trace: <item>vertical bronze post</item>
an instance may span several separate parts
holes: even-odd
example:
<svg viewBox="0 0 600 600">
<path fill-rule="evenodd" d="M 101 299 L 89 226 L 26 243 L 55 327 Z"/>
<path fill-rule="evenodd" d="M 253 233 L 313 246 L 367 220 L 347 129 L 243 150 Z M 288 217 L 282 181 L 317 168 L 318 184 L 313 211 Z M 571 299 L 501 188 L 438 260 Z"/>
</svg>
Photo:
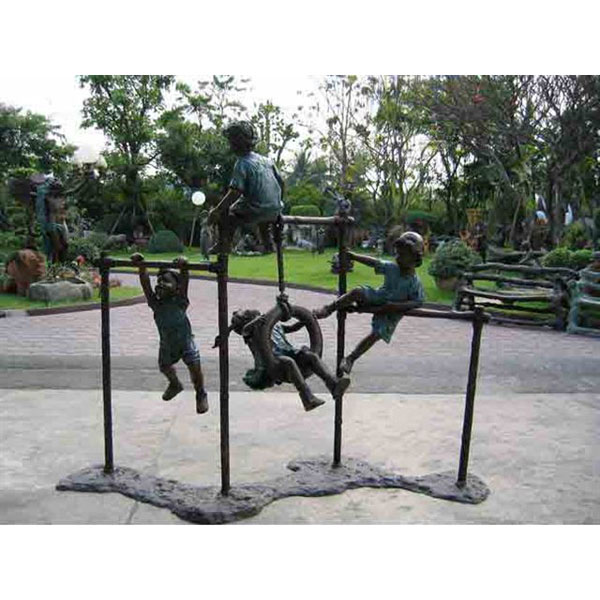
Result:
<svg viewBox="0 0 600 600">
<path fill-rule="evenodd" d="M 229 495 L 230 485 L 229 427 L 229 366 L 228 343 L 228 292 L 227 288 L 228 276 L 228 254 L 220 248 L 218 259 L 217 283 L 218 289 L 218 323 L 220 340 L 219 351 L 220 397 L 220 440 L 221 462 L 221 495 Z M 220 240 L 224 240 L 222 228 L 219 233 Z"/>
<path fill-rule="evenodd" d="M 479 359 L 481 336 L 483 325 L 483 309 L 477 306 L 474 310 L 474 318 L 472 324 L 473 330 L 470 361 L 466 394 L 462 437 L 459 468 L 457 482 L 457 486 L 463 488 L 466 483 L 469 454 L 473 417 L 477 375 Z"/>
<path fill-rule="evenodd" d="M 110 260 L 103 254 L 100 260 L 101 285 L 100 289 L 101 299 L 101 326 L 102 348 L 102 370 L 103 392 L 104 429 L 105 449 L 105 460 L 104 473 L 112 473 L 114 468 L 113 453 L 112 420 L 111 379 L 110 345 L 109 296 L 109 282 Z"/>
<path fill-rule="evenodd" d="M 338 250 L 339 262 L 338 285 L 338 297 L 347 292 L 347 266 L 348 262 L 346 242 L 346 220 L 341 219 L 338 223 Z M 335 398 L 334 435 L 334 446 L 333 467 L 341 466 L 342 420 L 343 395 Z M 337 344 L 336 373 L 339 378 L 342 374 L 340 370 L 340 365 L 345 353 L 345 329 L 346 311 L 337 311 Z"/>
<path fill-rule="evenodd" d="M 280 294 L 285 294 L 285 278 L 284 271 L 283 250 L 282 246 L 283 240 L 283 223 L 280 217 L 273 225 L 273 235 L 276 247 L 277 257 L 278 281 L 278 286 Z"/>
</svg>

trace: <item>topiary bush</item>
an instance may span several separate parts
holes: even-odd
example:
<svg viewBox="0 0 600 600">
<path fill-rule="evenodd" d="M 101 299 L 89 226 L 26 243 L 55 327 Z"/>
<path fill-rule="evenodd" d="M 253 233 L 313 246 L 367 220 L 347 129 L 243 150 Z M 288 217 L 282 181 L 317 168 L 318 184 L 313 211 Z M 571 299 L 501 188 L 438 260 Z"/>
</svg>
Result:
<svg viewBox="0 0 600 600">
<path fill-rule="evenodd" d="M 548 253 L 543 257 L 541 262 L 544 267 L 552 267 L 569 268 L 575 270 L 580 270 L 586 268 L 591 262 L 593 253 L 591 249 L 585 249 L 574 251 L 569 250 L 569 248 L 563 246 L 555 249 Z"/>
<path fill-rule="evenodd" d="M 167 230 L 160 230 L 153 235 L 148 244 L 147 249 L 150 253 L 181 252 L 182 252 L 184 248 L 182 243 L 178 236 L 173 231 Z"/>
<path fill-rule="evenodd" d="M 428 273 L 436 279 L 450 279 L 459 276 L 473 265 L 481 263 L 481 257 L 463 242 L 459 240 L 444 243 L 438 247 L 428 268 Z"/>
</svg>

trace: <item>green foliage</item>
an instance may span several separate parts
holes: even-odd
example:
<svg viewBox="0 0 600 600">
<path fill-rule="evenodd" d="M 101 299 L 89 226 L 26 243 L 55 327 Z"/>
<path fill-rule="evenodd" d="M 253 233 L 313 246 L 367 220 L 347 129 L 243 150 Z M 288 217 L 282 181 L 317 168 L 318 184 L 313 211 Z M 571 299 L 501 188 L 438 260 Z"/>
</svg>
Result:
<svg viewBox="0 0 600 600">
<path fill-rule="evenodd" d="M 86 260 L 86 262 L 90 263 L 100 258 L 100 248 L 89 238 L 75 237 L 69 239 L 69 243 L 67 253 L 66 255 L 67 261 L 74 261 L 79 256 L 83 256 Z"/>
<path fill-rule="evenodd" d="M 581 249 L 573 252 L 572 257 L 572 268 L 576 270 L 580 270 L 586 268 L 592 261 L 593 249 Z"/>
<path fill-rule="evenodd" d="M 566 247 L 562 246 L 555 249 L 545 255 L 542 259 L 542 263 L 544 267 L 551 267 L 568 268 L 576 270 L 581 270 L 591 263 L 593 251 L 590 249 L 584 249 L 573 251 Z"/>
<path fill-rule="evenodd" d="M 293 206 L 290 210 L 290 215 L 295 216 L 321 216 L 321 212 L 319 209 L 319 207 L 311 204 L 306 205 L 299 205 Z"/>
<path fill-rule="evenodd" d="M 562 244 L 571 250 L 576 250 L 584 248 L 591 240 L 591 238 L 587 229 L 582 221 L 576 221 L 567 226 L 564 231 L 562 242 Z"/>
<path fill-rule="evenodd" d="M 0 248 L 7 249 L 21 249 L 23 242 L 23 238 L 11 231 L 4 232 L 0 232 Z"/>
<path fill-rule="evenodd" d="M 448 278 L 457 277 L 472 266 L 481 262 L 480 256 L 476 253 L 462 241 L 458 240 L 445 243 L 438 247 L 428 269 L 428 273 L 435 278 L 448 279 Z"/>
<path fill-rule="evenodd" d="M 183 251 L 183 245 L 181 241 L 173 231 L 167 230 L 160 230 L 155 233 L 150 240 L 148 246 L 148 251 L 156 253 L 161 252 L 179 252 Z"/>
<path fill-rule="evenodd" d="M 64 138 L 59 132 L 59 127 L 55 125 L 45 116 L 28 111 L 23 113 L 21 108 L 13 107 L 0 103 L 0 182 L 10 175 L 16 175 L 15 170 L 23 169 L 38 172 L 52 172 L 59 177 L 65 171 L 68 157 L 73 153 L 74 147 L 66 144 Z"/>
</svg>

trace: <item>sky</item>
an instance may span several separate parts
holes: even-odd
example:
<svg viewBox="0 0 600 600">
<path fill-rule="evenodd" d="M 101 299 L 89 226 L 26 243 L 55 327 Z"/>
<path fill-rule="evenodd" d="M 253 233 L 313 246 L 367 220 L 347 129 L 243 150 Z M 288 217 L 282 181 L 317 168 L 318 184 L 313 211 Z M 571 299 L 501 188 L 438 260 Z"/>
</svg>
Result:
<svg viewBox="0 0 600 600">
<path fill-rule="evenodd" d="M 61 128 L 61 133 L 65 135 L 68 142 L 81 147 L 92 148 L 99 153 L 107 143 L 102 132 L 92 128 L 85 129 L 81 128 L 81 111 L 84 101 L 88 94 L 86 90 L 79 87 L 76 75 L 60 74 L 34 76 L 8 74 L 0 78 L 0 102 L 44 115 Z M 302 96 L 298 95 L 298 90 L 302 90 L 304 94 L 317 91 L 320 77 L 311 75 L 279 76 L 259 74 L 250 77 L 249 88 L 242 96 L 243 102 L 251 109 L 253 105 L 270 100 L 283 109 L 289 119 L 299 105 L 303 104 Z M 193 90 L 197 81 L 207 79 L 211 75 L 202 74 L 177 75 L 177 79 L 189 83 Z"/>
</svg>

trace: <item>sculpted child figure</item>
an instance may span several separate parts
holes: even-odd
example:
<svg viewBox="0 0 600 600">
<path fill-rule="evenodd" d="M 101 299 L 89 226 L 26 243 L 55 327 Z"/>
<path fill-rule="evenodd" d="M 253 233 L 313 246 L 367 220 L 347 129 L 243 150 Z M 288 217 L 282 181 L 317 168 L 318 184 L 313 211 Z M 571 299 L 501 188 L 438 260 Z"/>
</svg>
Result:
<svg viewBox="0 0 600 600">
<path fill-rule="evenodd" d="M 255 367 L 248 370 L 243 379 L 246 384 L 253 389 L 264 389 L 283 382 L 293 383 L 299 393 L 304 409 L 310 411 L 325 403 L 314 395 L 304 379 L 312 372 L 322 379 L 334 398 L 339 397 L 350 384 L 350 377 L 344 376 L 336 379 L 318 355 L 305 346 L 297 349 L 289 342 L 285 334 L 300 330 L 304 325 L 301 321 L 288 325 L 277 322 L 274 326 L 271 335 L 271 349 L 278 362 L 278 367 L 274 372 L 268 370 L 262 357 L 257 338 L 258 328 L 264 324 L 264 316 L 257 310 L 234 311 L 229 330 L 241 335 L 251 351 L 255 361 Z M 218 336 L 214 346 L 220 345 Z"/>
<path fill-rule="evenodd" d="M 149 306 L 153 311 L 160 338 L 160 342 L 158 362 L 160 371 L 167 377 L 169 384 L 162 397 L 167 402 L 184 389 L 178 377 L 174 366 L 181 358 L 187 366 L 195 389 L 196 403 L 196 411 L 199 415 L 208 411 L 207 395 L 204 386 L 200 355 L 195 345 L 190 323 L 186 311 L 189 305 L 188 294 L 189 274 L 187 268 L 187 261 L 183 256 L 173 261 L 174 266 L 180 269 L 179 272 L 173 269 L 161 269 L 158 274 L 155 289 L 151 287 L 150 278 L 144 265 L 138 264 L 140 282 Z M 130 258 L 136 264 L 144 260 L 143 255 L 136 252 Z"/>
<path fill-rule="evenodd" d="M 258 139 L 255 129 L 249 121 L 238 121 L 231 124 L 223 132 L 229 141 L 231 150 L 237 156 L 228 190 L 219 204 L 208 214 L 208 223 L 212 224 L 221 220 L 225 226 L 223 245 L 223 251 L 229 252 L 235 230 L 242 225 L 250 226 L 258 225 L 264 253 L 270 249 L 268 224 L 275 222 L 283 206 L 282 199 L 284 183 L 274 163 L 268 158 L 253 152 Z M 215 246 L 212 251 L 217 251 Z"/>
<path fill-rule="evenodd" d="M 394 241 L 395 261 L 385 261 L 373 257 L 348 252 L 349 258 L 374 268 L 376 273 L 384 275 L 384 283 L 378 290 L 368 286 L 360 286 L 341 296 L 334 302 L 314 311 L 316 318 L 325 318 L 340 309 L 350 309 L 355 306 L 366 305 L 382 306 L 382 311 L 372 316 L 372 332 L 361 340 L 353 351 L 342 360 L 340 367 L 342 372 L 349 374 L 355 361 L 381 339 L 389 343 L 397 325 L 403 315 L 397 312 L 385 313 L 385 305 L 390 303 L 399 304 L 401 309 L 407 311 L 420 306 L 424 300 L 424 289 L 414 269 L 422 264 L 424 245 L 422 237 L 414 232 L 405 232 Z"/>
</svg>

